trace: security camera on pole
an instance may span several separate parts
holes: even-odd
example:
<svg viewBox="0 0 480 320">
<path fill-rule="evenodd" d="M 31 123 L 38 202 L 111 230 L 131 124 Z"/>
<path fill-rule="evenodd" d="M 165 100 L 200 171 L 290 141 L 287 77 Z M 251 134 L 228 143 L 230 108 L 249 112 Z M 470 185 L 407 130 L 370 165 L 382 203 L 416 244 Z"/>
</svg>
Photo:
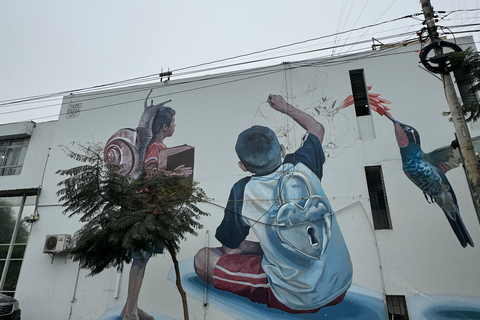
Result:
<svg viewBox="0 0 480 320">
<path fill-rule="evenodd" d="M 431 44 L 423 49 L 428 50 L 434 48 L 435 52 L 435 57 L 431 58 L 430 62 L 438 64 L 438 67 L 433 67 L 433 70 L 427 67 L 429 70 L 440 74 L 442 79 L 446 96 L 459 145 L 465 170 L 467 177 L 477 215 L 480 223 L 480 174 L 469 130 L 466 123 L 461 105 L 457 97 L 452 79 L 450 75 L 451 69 L 448 63 L 450 56 L 442 51 L 445 46 L 458 52 L 457 46 L 440 40 L 435 24 L 433 7 L 431 5 L 430 0 L 420 0 L 424 17 Z M 420 55 L 423 63 L 426 57 L 426 53 L 421 51 Z"/>
</svg>

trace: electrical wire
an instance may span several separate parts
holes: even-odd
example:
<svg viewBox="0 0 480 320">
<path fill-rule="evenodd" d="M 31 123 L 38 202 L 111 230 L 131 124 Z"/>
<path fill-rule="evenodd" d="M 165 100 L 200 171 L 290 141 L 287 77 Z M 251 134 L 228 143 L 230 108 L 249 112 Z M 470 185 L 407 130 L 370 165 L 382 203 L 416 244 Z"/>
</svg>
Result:
<svg viewBox="0 0 480 320">
<path fill-rule="evenodd" d="M 337 35 L 335 35 L 334 42 L 334 48 L 332 51 L 331 55 L 333 56 L 335 52 L 335 46 L 337 43 L 338 35 L 343 17 L 348 0 L 343 0 L 342 3 L 341 9 L 340 10 L 340 14 L 337 25 L 337 30 L 336 28 Z M 350 8 L 353 7 L 352 5 Z"/>
<path fill-rule="evenodd" d="M 253 52 L 232 57 L 199 64 L 186 67 L 178 69 L 172 70 L 172 72 L 176 72 L 199 67 L 220 62 L 224 62 L 230 60 L 241 58 L 257 54 L 263 53 L 280 49 L 310 42 L 328 38 L 337 35 L 345 34 L 345 33 L 362 30 L 366 28 L 369 28 L 409 18 L 414 15 L 405 16 L 389 20 L 378 23 L 368 25 L 361 27 L 339 32 L 332 34 L 309 39 L 291 43 L 286 45 L 283 45 Z"/>
<path fill-rule="evenodd" d="M 380 16 L 376 19 L 374 23 L 375 23 L 387 12 L 396 1 L 397 0 L 394 0 Z M 358 39 L 358 40 L 365 36 L 366 32 L 370 29 L 366 29 L 364 33 L 356 39 Z M 353 46 L 349 48 L 345 53 L 346 54 L 348 53 Z M 339 52 L 342 53 L 342 50 Z"/>
<path fill-rule="evenodd" d="M 101 97 L 96 97 L 100 95 L 97 91 L 90 94 L 82 94 L 82 97 L 79 101 L 76 95 L 76 101 L 82 102 L 86 102 L 98 99 L 104 99 L 124 95 L 129 95 L 133 93 L 140 92 L 151 89 L 159 89 L 163 87 L 163 84 L 156 83 L 149 87 L 135 88 L 125 88 L 120 92 L 116 92 L 106 95 L 101 94 Z M 228 74 L 208 76 L 201 79 L 191 79 L 184 81 L 178 81 L 167 86 L 169 87 L 183 85 L 194 83 L 221 79 L 227 77 L 235 77 L 241 75 L 247 75 L 252 72 L 256 73 L 261 72 L 259 73 L 265 72 L 262 70 L 268 67 L 265 67 L 261 69 L 252 71 L 250 70 L 242 70 Z M 60 105 L 58 103 L 47 105 L 5 112 L 0 112 L 0 115 L 42 109 Z M 309 53 L 328 50 L 333 47 L 326 47 L 307 51 L 303 53 Z M 115 105 L 137 102 L 143 102 L 144 98 L 141 99 L 126 101 Z M 272 59 L 280 57 L 290 56 L 289 55 L 277 56 L 279 57 L 267 58 Z M 161 95 L 159 96 L 153 96 L 150 98 L 157 98 L 165 96 Z M 238 64 L 233 64 L 226 67 L 238 66 Z M 364 40 L 363 43 L 367 43 L 371 40 Z M 209 69 L 204 69 L 201 71 L 209 71 Z M 324 61 L 325 65 L 327 65 L 328 61 Z M 293 53 L 292 55 L 296 55 L 299 53 Z M 185 91 L 180 91 L 180 93 L 187 92 Z M 64 97 L 68 99 L 68 96 Z M 36 119 L 41 119 L 42 117 Z"/>
<path fill-rule="evenodd" d="M 299 52 L 295 52 L 290 54 L 280 55 L 262 59 L 252 60 L 247 63 L 265 61 L 274 59 L 283 58 L 290 56 L 312 53 L 329 50 L 333 46 Z M 125 88 L 120 92 L 109 95 L 102 95 L 101 98 L 105 98 L 133 93 L 146 90 L 146 88 L 136 88 L 128 87 L 130 88 Z M 223 77 L 222 75 L 218 76 L 216 75 L 197 80 L 192 80 L 176 82 L 175 85 L 178 85 L 201 81 L 211 80 Z M 50 105 L 7 112 L 0 112 L 0 115 L 16 112 L 26 111 L 57 106 L 58 104 Z M 189 72 L 179 73 L 178 76 L 188 75 L 194 72 L 204 72 L 217 70 L 221 67 L 213 67 Z M 91 91 L 84 91 L 80 93 L 84 96 L 88 96 L 85 92 L 92 92 L 90 96 L 95 96 L 99 95 L 98 90 L 94 90 L 99 86 L 93 87 Z M 35 102 L 39 100 L 30 100 L 26 99 L 23 101 L 17 100 L 14 104 L 23 104 Z M 225 65 L 220 68 L 238 67 L 246 63 L 235 63 L 233 64 Z M 379 38 L 381 40 L 389 39 L 393 37 L 404 36 L 407 34 L 398 34 L 396 35 Z M 358 44 L 368 43 L 372 40 L 366 40 L 355 43 Z M 124 82 L 118 81 L 117 83 L 119 87 L 123 87 Z M 233 76 L 237 75 L 246 71 L 234 72 Z M 54 101 L 59 99 L 47 99 L 41 101 Z M 158 82 L 155 82 L 155 87 L 158 87 Z M 77 92 L 86 89 L 76 89 Z M 413 31 L 412 33 L 408 33 L 408 35 L 414 35 Z M 92 99 L 85 99 L 82 101 L 88 101 Z M 143 79 L 144 77 L 137 78 L 137 80 Z M 345 44 L 345 46 L 350 46 L 350 44 Z M 10 105 L 0 105 L 3 107 Z M 158 81 L 157 76 L 154 80 Z M 49 98 L 54 94 L 47 96 Z M 134 82 L 129 80 L 131 84 Z M 138 81 L 139 83 L 144 81 Z M 99 99 L 95 97 L 94 99 Z M 68 92 L 61 92 L 66 93 Z"/>
<path fill-rule="evenodd" d="M 177 91 L 159 94 L 150 97 L 153 99 L 158 98 L 170 97 L 187 92 L 195 91 L 217 86 L 228 84 L 235 82 L 244 81 L 284 71 L 284 66 L 268 67 L 250 70 L 242 70 L 227 74 L 210 76 L 199 79 L 182 81 L 166 86 L 170 88 L 173 86 L 179 86 L 189 84 L 196 82 L 200 83 L 217 80 L 232 78 L 236 79 L 201 86 Z M 307 67 L 328 67 L 335 66 L 361 60 L 379 57 L 383 57 L 401 54 L 410 54 L 415 51 L 397 52 L 401 47 L 397 47 L 389 50 L 373 51 L 369 54 L 359 57 L 336 57 L 319 60 L 309 61 L 304 61 L 288 63 L 288 70 Z M 154 89 L 162 89 L 165 85 L 157 83 L 151 86 L 139 88 L 135 88 L 119 93 L 114 93 L 110 95 L 102 96 L 102 99 L 117 96 L 123 94 L 128 94 Z M 89 109 L 83 110 L 83 112 L 112 107 L 133 103 L 143 103 L 145 98 L 140 98 L 107 105 L 102 105 Z M 85 102 L 97 99 L 97 97 L 92 97 L 84 99 L 76 97 L 75 102 Z M 35 118 L 38 119 L 50 118 L 56 116 L 63 116 L 68 113 L 58 113 L 55 115 L 51 115 Z M 22 111 L 39 109 L 54 106 L 54 105 L 23 109 Z M 1 114 L 6 114 L 11 112 L 0 113 Z M 410 41 L 418 40 L 415 38 Z M 325 48 L 327 51 L 329 48 Z"/>
<path fill-rule="evenodd" d="M 42 99 L 65 95 L 78 92 L 97 91 L 100 89 L 129 85 L 137 83 L 158 80 L 158 74 L 153 74 L 149 75 L 100 85 L 90 87 L 58 92 L 45 95 L 41 95 L 12 100 L 0 101 L 0 107 L 9 106 L 16 104 L 35 101 Z M 192 66 L 173 70 L 172 73 L 197 67 L 213 64 L 218 62 L 231 60 L 256 54 L 284 48 L 325 38 L 332 36 L 329 35 L 306 40 L 272 48 L 224 59 L 217 60 Z M 270 58 L 252 60 L 245 62 L 232 64 L 225 66 L 200 70 L 201 71 L 209 71 L 221 68 L 239 66 L 247 64 L 265 61 L 283 57 L 314 52 L 323 50 L 321 49 L 282 56 L 277 56 Z M 342 34 L 344 33 L 380 25 L 386 23 L 403 19 L 410 16 L 403 17 L 354 29 L 347 31 L 340 32 L 337 34 Z M 186 72 L 178 74 L 179 76 L 191 74 L 195 72 Z"/>
<path fill-rule="evenodd" d="M 365 9 L 368 4 L 369 1 L 367 1 L 363 7 L 355 22 L 353 26 L 354 29 L 357 24 L 361 16 L 362 16 Z M 347 36 L 347 38 L 344 43 L 345 44 L 348 40 L 351 34 L 351 32 L 349 32 Z M 340 53 L 338 54 L 341 54 L 341 50 Z"/>
<path fill-rule="evenodd" d="M 249 70 L 241 70 L 236 72 L 220 75 L 216 75 L 200 79 L 181 81 L 169 85 L 166 87 L 179 86 L 189 84 L 196 82 L 198 83 L 211 81 L 232 78 L 238 78 L 235 79 L 207 85 L 151 96 L 151 99 L 169 97 L 187 92 L 200 90 L 216 86 L 228 84 L 235 82 L 244 81 L 284 71 L 284 66 L 280 65 L 281 66 L 267 67 Z M 328 67 L 335 66 L 361 60 L 379 57 L 383 57 L 401 54 L 410 54 L 415 51 L 397 52 L 401 47 L 397 47 L 389 50 L 373 51 L 369 54 L 359 57 L 335 57 L 318 60 L 294 62 L 288 63 L 288 69 L 292 70 L 297 68 L 312 67 Z M 110 95 L 103 95 L 101 99 L 117 96 L 123 94 L 128 94 L 153 89 L 162 89 L 165 85 L 157 83 L 151 86 L 139 88 L 128 89 L 119 93 L 114 93 Z M 82 112 L 117 106 L 132 103 L 143 103 L 144 98 L 130 100 L 112 104 L 102 105 L 82 111 Z M 92 97 L 84 99 L 76 97 L 76 102 L 85 102 L 97 99 L 97 97 Z M 35 118 L 40 119 L 66 115 L 65 113 Z M 52 105 L 21 110 L 23 111 L 37 109 L 55 106 Z M 418 41 L 414 37 L 411 41 Z M 328 47 L 323 50 L 328 50 Z M 10 112 L 0 113 L 5 114 Z"/>
<path fill-rule="evenodd" d="M 69 94 L 78 93 L 84 94 L 90 92 L 97 92 L 102 89 L 123 87 L 128 85 L 158 81 L 158 73 L 134 78 L 90 87 L 58 92 L 50 94 L 33 96 L 11 100 L 0 101 L 0 107 L 10 107 L 14 105 L 38 102 L 40 101 L 44 102 L 55 101 L 54 96 L 58 99 L 62 96 Z M 276 50 L 327 38 L 336 35 L 344 34 L 348 32 L 356 31 L 377 26 L 415 16 L 413 15 L 406 16 L 390 20 L 336 33 L 332 35 L 323 36 L 296 42 L 280 46 L 233 57 L 208 62 L 174 70 L 172 72 L 176 72 L 200 67 L 231 60 L 245 57 L 260 53 L 264 53 Z M 243 65 L 260 62 L 297 55 L 319 52 L 333 48 L 332 46 L 329 47 L 316 49 L 284 55 L 280 55 L 261 59 L 258 59 L 216 67 L 207 68 L 199 70 L 186 72 L 180 72 L 177 76 L 183 76 L 195 73 L 216 70 L 223 68 L 236 67 Z M 33 110 L 51 107 L 60 105 L 54 104 L 38 107 L 4 112 L 0 114 L 6 114 Z M 345 46 L 352 46 L 370 42 L 370 40 L 366 40 L 342 45 Z M 479 9 L 471 9 L 467 10 L 456 10 L 453 12 L 470 11 L 478 11 Z M 133 91 L 124 89 L 122 94 L 128 94 Z M 453 26 L 453 28 L 459 28 L 464 26 Z M 469 24 L 469 26 L 475 26 L 479 24 Z M 477 30 L 464 32 L 479 32 Z M 205 80 L 212 80 L 212 78 L 208 78 Z M 145 90 L 145 88 L 138 90 L 140 91 Z M 41 116 L 39 119 L 46 118 Z"/>
<path fill-rule="evenodd" d="M 112 86 L 112 85 L 125 84 L 125 85 L 130 84 L 130 82 L 138 81 L 140 79 L 144 79 L 149 78 L 153 76 L 158 80 L 158 73 L 153 75 L 143 76 L 134 78 L 105 84 L 82 88 L 70 90 L 62 91 L 55 93 L 40 95 L 17 99 L 0 101 L 0 106 L 10 105 L 29 101 L 38 100 L 45 98 L 49 98 L 58 96 L 62 96 L 68 94 L 89 90 L 97 90 Z"/>
<path fill-rule="evenodd" d="M 262 72 L 238 79 L 231 80 L 188 89 L 165 93 L 149 97 L 153 99 L 157 98 L 170 97 L 187 92 L 196 91 L 241 81 L 245 81 L 264 76 L 280 72 L 283 72 L 283 69 L 278 69 L 267 72 L 263 71 Z M 294 69 L 308 67 L 325 67 L 333 65 L 338 65 L 348 63 L 352 61 L 357 61 L 363 59 L 372 58 L 376 55 L 378 55 L 377 52 L 373 52 L 370 56 L 361 58 L 346 59 L 341 61 L 336 58 L 337 61 L 317 61 L 304 64 L 296 65 L 293 63 L 287 68 Z M 86 112 L 101 109 L 112 107 L 119 107 L 117 106 L 133 103 L 143 103 L 144 98 L 125 101 L 117 103 L 99 106 L 84 110 L 81 112 Z M 67 111 L 62 113 L 57 113 L 54 115 L 48 115 L 40 117 L 36 117 L 35 119 L 44 119 L 59 116 L 63 116 L 67 115 Z M 46 106 L 31 108 L 22 110 L 20 111 L 32 110 L 36 110 L 41 108 L 52 107 L 53 105 Z M 145 87 L 147 88 L 138 89 L 138 91 L 145 91 L 150 89 L 152 87 Z M 86 100 L 79 99 L 74 102 L 85 102 Z M 219 78 L 214 78 L 210 79 L 205 79 L 202 81 L 212 80 L 216 80 Z M 228 75 L 228 77 L 238 77 L 238 75 L 232 75 Z M 5 112 L 0 114 L 7 114 L 12 112 Z M 155 89 L 162 89 L 159 87 Z M 397 51 L 400 48 L 396 48 Z"/>
</svg>

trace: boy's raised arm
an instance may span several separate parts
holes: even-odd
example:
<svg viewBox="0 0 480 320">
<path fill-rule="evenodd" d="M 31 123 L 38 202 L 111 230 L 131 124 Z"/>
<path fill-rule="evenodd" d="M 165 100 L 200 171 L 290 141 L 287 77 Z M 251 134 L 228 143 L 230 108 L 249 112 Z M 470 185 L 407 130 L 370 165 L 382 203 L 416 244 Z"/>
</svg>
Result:
<svg viewBox="0 0 480 320">
<path fill-rule="evenodd" d="M 325 131 L 323 125 L 315 120 L 312 116 L 294 107 L 286 102 L 282 96 L 270 94 L 267 101 L 272 108 L 289 116 L 308 132 L 317 136 L 322 144 Z"/>
</svg>

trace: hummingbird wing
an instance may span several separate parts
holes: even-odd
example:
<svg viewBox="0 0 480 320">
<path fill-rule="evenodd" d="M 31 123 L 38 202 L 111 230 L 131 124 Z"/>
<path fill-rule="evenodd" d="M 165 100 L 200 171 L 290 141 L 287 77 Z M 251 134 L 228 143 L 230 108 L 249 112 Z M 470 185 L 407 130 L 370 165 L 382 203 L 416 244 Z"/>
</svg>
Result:
<svg viewBox="0 0 480 320">
<path fill-rule="evenodd" d="M 451 145 L 438 148 L 422 156 L 422 160 L 429 162 L 433 165 L 441 170 L 444 174 L 448 171 L 457 167 L 461 165 L 462 161 L 458 144 L 455 139 L 451 144 Z M 479 154 L 480 150 L 480 136 L 472 138 L 472 143 L 474 147 L 474 151 Z"/>
<path fill-rule="evenodd" d="M 429 162 L 434 166 L 440 169 L 444 174 L 448 171 L 461 165 L 462 162 L 459 150 L 459 148 L 454 148 L 451 144 L 450 146 L 446 146 L 436 149 L 431 152 L 424 155 L 422 160 Z"/>
</svg>

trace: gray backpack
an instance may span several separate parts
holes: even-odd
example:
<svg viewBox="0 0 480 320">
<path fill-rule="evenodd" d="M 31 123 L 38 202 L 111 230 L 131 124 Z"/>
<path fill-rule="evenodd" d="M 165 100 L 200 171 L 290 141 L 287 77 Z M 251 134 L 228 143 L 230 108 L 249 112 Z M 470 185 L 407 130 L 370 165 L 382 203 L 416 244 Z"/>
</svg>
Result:
<svg viewBox="0 0 480 320">
<path fill-rule="evenodd" d="M 278 201 L 279 207 L 272 212 L 270 221 L 274 231 L 273 235 L 277 237 L 276 241 L 280 241 L 287 245 L 292 249 L 305 257 L 318 260 L 322 258 L 327 247 L 331 234 L 332 217 L 333 213 L 330 208 L 326 198 L 312 194 L 310 184 L 305 176 L 297 172 L 292 173 L 290 172 L 284 174 L 279 180 L 277 184 Z"/>
</svg>

